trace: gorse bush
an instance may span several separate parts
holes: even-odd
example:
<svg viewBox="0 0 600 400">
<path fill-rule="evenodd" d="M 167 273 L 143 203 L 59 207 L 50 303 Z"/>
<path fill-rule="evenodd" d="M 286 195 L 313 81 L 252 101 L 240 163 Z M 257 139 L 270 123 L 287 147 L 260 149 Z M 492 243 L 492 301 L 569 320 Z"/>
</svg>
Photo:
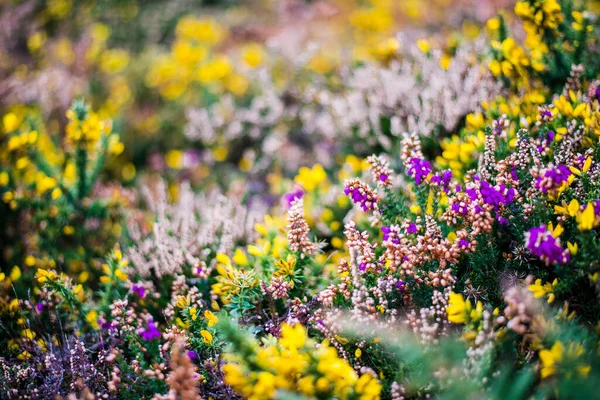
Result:
<svg viewBox="0 0 600 400">
<path fill-rule="evenodd" d="M 0 6 L 0 18 L 13 35 L 0 34 L 0 107 L 0 210 L 0 398 L 313 399 L 511 398 L 595 398 L 600 377 L 600 77 L 597 2 L 558 0 L 484 1 L 475 13 L 467 2 L 428 1 L 308 2 L 213 2 L 207 4 L 49 1 L 11 2 Z"/>
</svg>

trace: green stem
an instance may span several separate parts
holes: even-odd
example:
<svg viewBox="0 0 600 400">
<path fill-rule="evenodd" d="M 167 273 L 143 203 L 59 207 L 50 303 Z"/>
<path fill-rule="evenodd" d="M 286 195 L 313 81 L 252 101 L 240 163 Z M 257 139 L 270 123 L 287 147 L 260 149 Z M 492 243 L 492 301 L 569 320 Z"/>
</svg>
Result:
<svg viewBox="0 0 600 400">
<path fill-rule="evenodd" d="M 78 172 L 78 199 L 81 200 L 85 197 L 86 193 L 86 183 L 87 178 L 86 174 L 87 154 L 87 149 L 81 146 L 77 148 L 76 160 L 76 164 Z"/>
</svg>

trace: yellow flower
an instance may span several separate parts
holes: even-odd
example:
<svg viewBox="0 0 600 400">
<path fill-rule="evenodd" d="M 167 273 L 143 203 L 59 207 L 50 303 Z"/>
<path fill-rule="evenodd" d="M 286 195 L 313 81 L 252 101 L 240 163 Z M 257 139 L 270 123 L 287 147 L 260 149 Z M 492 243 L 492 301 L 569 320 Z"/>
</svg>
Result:
<svg viewBox="0 0 600 400">
<path fill-rule="evenodd" d="M 189 296 L 185 296 L 179 295 L 181 296 L 178 296 L 176 301 L 175 304 L 176 307 L 182 309 L 186 308 L 190 303 L 190 298 Z"/>
<path fill-rule="evenodd" d="M 14 113 L 9 113 L 5 115 L 4 114 L 3 120 L 4 130 L 6 133 L 14 131 L 18 126 L 19 121 L 17 117 Z"/>
<path fill-rule="evenodd" d="M 229 257 L 226 255 L 222 253 L 218 253 L 215 258 L 217 262 L 222 264 L 225 265 L 231 265 L 231 261 Z"/>
<path fill-rule="evenodd" d="M 322 183 L 324 182 L 327 177 L 326 172 L 320 164 L 315 164 L 312 168 L 304 167 L 300 168 L 299 173 L 295 178 L 294 181 L 303 187 L 307 192 L 313 191 Z"/>
<path fill-rule="evenodd" d="M 543 285 L 541 279 L 537 279 L 534 284 L 529 284 L 529 289 L 533 294 L 535 298 L 539 298 L 543 297 L 547 295 L 548 297 L 547 303 L 552 303 L 555 298 L 554 289 L 558 283 L 557 278 L 551 283 L 548 282 Z"/>
<path fill-rule="evenodd" d="M 540 372 L 543 379 L 561 372 L 566 378 L 570 378 L 575 371 L 581 376 L 587 376 L 591 370 L 591 366 L 581 361 L 580 358 L 585 351 L 582 345 L 577 343 L 569 343 L 566 348 L 561 341 L 556 341 L 550 350 L 544 349 L 539 352 L 539 356 L 541 363 L 541 368 Z M 564 363 L 562 370 L 560 368 L 562 363 Z"/>
<path fill-rule="evenodd" d="M 559 340 L 552 346 L 551 350 L 544 349 L 539 352 L 539 356 L 542 363 L 541 374 L 541 378 L 546 378 L 556 373 L 556 365 L 562 358 L 564 350 L 563 344 Z"/>
<path fill-rule="evenodd" d="M 26 339 L 34 339 L 36 336 L 35 332 L 34 332 L 29 329 L 25 329 L 21 331 L 21 336 Z"/>
<path fill-rule="evenodd" d="M 426 39 L 421 39 L 417 40 L 417 46 L 421 52 L 422 51 L 424 53 L 429 53 L 431 47 L 429 41 Z"/>
<path fill-rule="evenodd" d="M 10 278 L 13 282 L 19 280 L 21 276 L 21 270 L 18 266 L 14 266 L 11 271 L 10 274 Z"/>
<path fill-rule="evenodd" d="M 249 254 L 250 254 L 256 257 L 261 257 L 265 255 L 265 252 L 261 249 L 258 247 L 254 245 L 249 245 L 247 248 Z"/>
<path fill-rule="evenodd" d="M 213 339 L 212 335 L 209 331 L 205 330 L 202 330 L 200 333 L 202 337 L 205 344 L 211 344 Z"/>
<path fill-rule="evenodd" d="M 296 259 L 294 255 L 288 254 L 286 261 L 282 260 L 277 261 L 276 264 L 277 270 L 273 274 L 274 277 L 278 277 L 282 276 L 293 277 L 294 275 L 294 270 L 296 263 Z"/>
<path fill-rule="evenodd" d="M 233 255 L 233 260 L 236 264 L 240 266 L 244 266 L 248 264 L 248 259 L 246 255 L 242 250 L 238 248 L 235 252 L 234 257 Z"/>
<path fill-rule="evenodd" d="M 204 313 L 205 318 L 207 319 L 208 325 L 210 327 L 211 327 L 218 323 L 218 317 L 214 315 L 211 311 L 207 310 Z"/>
<path fill-rule="evenodd" d="M 100 327 L 98 323 L 98 314 L 96 310 L 92 310 L 88 312 L 86 316 L 86 321 L 95 329 L 99 329 Z"/>
<path fill-rule="evenodd" d="M 448 321 L 455 323 L 465 323 L 472 310 L 472 306 L 469 300 L 465 301 L 462 294 L 451 292 L 449 298 L 449 304 L 446 310 L 448 317 Z"/>
<path fill-rule="evenodd" d="M 59 278 L 55 271 L 38 268 L 37 272 L 35 276 L 39 283 L 44 283 L 50 281 L 50 282 L 54 282 L 58 280 Z"/>
<path fill-rule="evenodd" d="M 585 231 L 593 229 L 597 225 L 596 221 L 596 217 L 594 207 L 594 206 L 590 201 L 587 205 L 583 212 L 579 212 L 577 216 L 578 228 L 581 231 Z"/>
<path fill-rule="evenodd" d="M 265 55 L 263 48 L 258 44 L 250 44 L 245 46 L 242 52 L 242 59 L 249 67 L 254 68 L 258 67 L 262 63 Z"/>
<path fill-rule="evenodd" d="M 488 20 L 486 24 L 487 29 L 491 31 L 495 31 L 499 29 L 500 27 L 500 19 L 497 17 L 496 17 Z"/>
<path fill-rule="evenodd" d="M 294 349 L 298 349 L 304 346 L 307 340 L 306 330 L 301 324 L 297 324 L 293 326 L 287 324 L 283 324 L 281 331 L 281 335 L 280 344 L 284 347 L 291 350 Z"/>
</svg>

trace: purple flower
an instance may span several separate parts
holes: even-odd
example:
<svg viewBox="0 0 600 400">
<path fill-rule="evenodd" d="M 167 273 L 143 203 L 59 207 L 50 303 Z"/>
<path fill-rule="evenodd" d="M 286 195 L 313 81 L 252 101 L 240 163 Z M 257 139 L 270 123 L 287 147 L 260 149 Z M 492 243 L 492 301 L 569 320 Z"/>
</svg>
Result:
<svg viewBox="0 0 600 400">
<path fill-rule="evenodd" d="M 418 158 L 411 158 L 409 161 L 410 167 L 408 171 L 408 175 L 415 177 L 415 182 L 419 185 L 423 180 L 425 178 L 431 173 L 432 169 L 430 162 L 426 160 Z"/>
<path fill-rule="evenodd" d="M 556 190 L 561 187 L 563 183 L 567 182 L 572 173 L 569 168 L 565 165 L 560 165 L 555 168 L 550 168 L 543 170 L 537 178 L 535 184 L 536 188 L 545 193 L 552 192 Z"/>
<path fill-rule="evenodd" d="M 135 293 L 141 298 L 143 298 L 145 295 L 145 289 L 143 286 L 143 285 L 134 284 L 131 289 L 131 291 Z"/>
<path fill-rule="evenodd" d="M 451 170 L 446 170 L 440 174 L 437 174 L 432 177 L 430 181 L 442 187 L 447 194 L 449 191 L 450 182 L 451 182 L 453 176 Z"/>
<path fill-rule="evenodd" d="M 501 135 L 502 133 L 503 124 L 503 120 L 502 118 L 498 118 L 493 125 L 494 125 L 493 132 L 497 135 Z"/>
<path fill-rule="evenodd" d="M 561 247 L 559 238 L 553 237 L 550 231 L 543 225 L 532 228 L 527 232 L 525 234 L 525 244 L 527 248 L 532 254 L 537 256 L 548 265 L 552 264 L 567 263 L 570 261 L 570 254 L 568 250 Z"/>
<path fill-rule="evenodd" d="M 366 211 L 378 210 L 378 203 L 380 199 L 378 194 L 361 181 L 357 179 L 350 179 L 345 182 L 345 186 L 344 193 L 348 195 L 355 204 L 359 204 L 363 211 L 368 212 Z"/>
<path fill-rule="evenodd" d="M 454 202 L 451 206 L 451 210 L 454 212 L 458 214 L 466 215 L 468 212 L 468 205 L 463 202 L 457 203 L 459 202 Z"/>
<path fill-rule="evenodd" d="M 187 354 L 190 360 L 195 360 L 198 356 L 196 352 L 191 350 L 189 350 L 188 349 Z"/>
<path fill-rule="evenodd" d="M 302 198 L 304 196 L 304 192 L 300 189 L 295 191 L 294 191 L 284 194 L 283 199 L 287 208 L 291 207 L 291 205 L 294 200 Z"/>
<path fill-rule="evenodd" d="M 144 328 L 138 328 L 137 332 L 141 337 L 143 340 L 148 341 L 155 339 L 160 338 L 161 335 L 159 330 L 157 328 L 155 322 L 151 319 L 147 321 L 147 326 Z"/>
<path fill-rule="evenodd" d="M 470 244 L 467 240 L 463 238 L 464 239 L 460 239 L 459 244 L 460 247 L 464 248 L 468 248 Z"/>
<path fill-rule="evenodd" d="M 409 226 L 406 231 L 407 234 L 413 234 L 417 233 L 418 229 L 417 230 L 417 225 L 415 223 L 411 222 L 409 225 Z"/>
<path fill-rule="evenodd" d="M 108 331 L 113 330 L 117 328 L 117 325 L 113 324 L 110 322 L 106 320 L 100 319 L 98 319 L 98 323 L 99 323 L 102 330 Z"/>
<path fill-rule="evenodd" d="M 501 185 L 497 188 L 492 186 L 486 181 L 482 181 L 480 187 L 480 191 L 483 201 L 487 204 L 493 206 L 496 211 L 501 204 L 507 204 L 513 201 L 515 196 L 515 190 L 512 188 L 507 188 L 505 184 Z"/>
<path fill-rule="evenodd" d="M 381 229 L 384 235 L 383 237 L 383 241 L 387 241 L 389 238 L 390 228 L 386 226 L 383 226 Z"/>
<path fill-rule="evenodd" d="M 396 283 L 395 288 L 401 291 L 403 291 L 405 286 L 405 282 L 404 282 L 400 280 Z"/>
<path fill-rule="evenodd" d="M 465 192 L 471 199 L 472 200 L 476 200 L 478 197 L 476 189 L 472 188 L 471 189 L 467 189 Z"/>
</svg>

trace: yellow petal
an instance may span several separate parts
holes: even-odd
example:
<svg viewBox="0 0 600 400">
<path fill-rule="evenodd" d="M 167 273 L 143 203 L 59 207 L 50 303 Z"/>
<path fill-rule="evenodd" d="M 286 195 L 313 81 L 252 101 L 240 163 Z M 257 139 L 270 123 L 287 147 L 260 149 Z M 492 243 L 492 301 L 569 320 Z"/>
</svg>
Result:
<svg viewBox="0 0 600 400">
<path fill-rule="evenodd" d="M 568 208 L 568 212 L 570 216 L 575 216 L 579 210 L 580 206 L 577 200 L 575 199 L 574 199 L 569 203 Z"/>
</svg>

